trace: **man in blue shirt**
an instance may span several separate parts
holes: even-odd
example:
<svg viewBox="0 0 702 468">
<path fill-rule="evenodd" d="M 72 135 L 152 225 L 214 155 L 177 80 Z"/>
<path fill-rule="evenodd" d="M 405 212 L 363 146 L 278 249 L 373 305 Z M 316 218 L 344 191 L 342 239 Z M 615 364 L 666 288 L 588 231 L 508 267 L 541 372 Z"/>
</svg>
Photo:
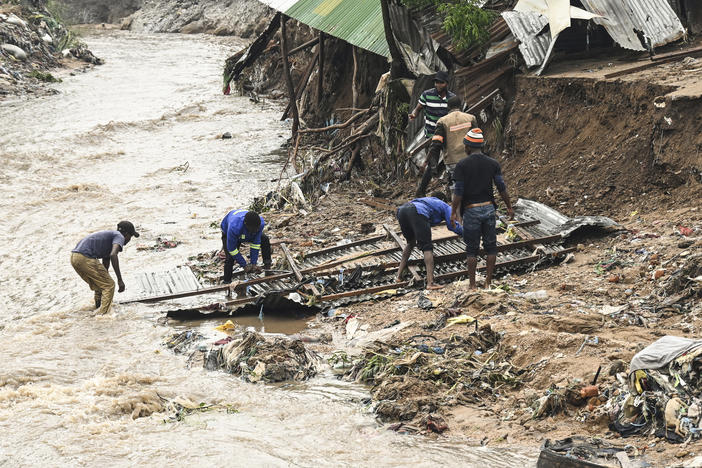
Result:
<svg viewBox="0 0 702 468">
<path fill-rule="evenodd" d="M 434 192 L 432 196 L 415 199 L 399 207 L 397 211 L 397 216 L 403 236 L 407 241 L 398 270 L 397 282 L 400 282 L 410 256 L 415 244 L 423 253 L 427 274 L 426 289 L 441 289 L 441 285 L 434 284 L 434 266 L 433 247 L 431 237 L 431 227 L 445 221 L 448 229 L 461 236 L 463 232 L 461 225 L 451 220 L 451 208 L 444 200 L 444 195 L 440 192 Z"/>
<path fill-rule="evenodd" d="M 119 265 L 118 254 L 133 236 L 139 237 L 132 223 L 128 221 L 121 221 L 117 226 L 117 230 L 107 230 L 94 233 L 81 240 L 71 252 L 71 264 L 80 277 L 86 282 L 94 292 L 95 306 L 99 314 L 106 314 L 109 310 L 114 295 L 115 283 L 108 271 L 111 262 L 118 280 L 118 292 L 122 293 L 125 289 Z"/>
<path fill-rule="evenodd" d="M 245 210 L 231 210 L 224 218 L 221 223 L 223 249 L 225 253 L 225 258 L 223 282 L 227 284 L 231 283 L 234 262 L 236 261 L 247 273 L 260 270 L 257 264 L 259 253 L 262 249 L 264 268 L 268 270 L 271 266 L 271 251 L 270 240 L 263 232 L 265 222 L 256 212 Z M 239 250 L 243 242 L 250 242 L 250 262 L 248 265 Z"/>
</svg>

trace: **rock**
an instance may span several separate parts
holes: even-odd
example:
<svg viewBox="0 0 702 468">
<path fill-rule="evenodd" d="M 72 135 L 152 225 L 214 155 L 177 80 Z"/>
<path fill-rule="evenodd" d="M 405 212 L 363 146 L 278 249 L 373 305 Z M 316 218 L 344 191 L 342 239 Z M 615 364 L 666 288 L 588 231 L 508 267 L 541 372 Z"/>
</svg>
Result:
<svg viewBox="0 0 702 468">
<path fill-rule="evenodd" d="M 48 34 L 44 34 L 42 37 L 42 41 L 47 44 L 49 44 L 53 43 L 53 41 L 52 37 Z"/>
<path fill-rule="evenodd" d="M 21 48 L 11 44 L 0 44 L 0 49 L 11 55 L 15 58 L 19 60 L 26 60 L 28 56 L 26 52 Z"/>
<path fill-rule="evenodd" d="M 627 365 L 623 360 L 619 359 L 616 360 L 611 363 L 608 373 L 610 376 L 614 376 L 621 372 L 625 372 Z"/>
<path fill-rule="evenodd" d="M 680 242 L 679 242 L 677 246 L 681 249 L 685 249 L 693 245 L 695 241 L 691 240 L 685 240 Z"/>
<path fill-rule="evenodd" d="M 221 138 L 224 139 L 230 139 L 232 138 L 232 134 L 229 132 L 225 132 L 222 136 Z"/>
</svg>

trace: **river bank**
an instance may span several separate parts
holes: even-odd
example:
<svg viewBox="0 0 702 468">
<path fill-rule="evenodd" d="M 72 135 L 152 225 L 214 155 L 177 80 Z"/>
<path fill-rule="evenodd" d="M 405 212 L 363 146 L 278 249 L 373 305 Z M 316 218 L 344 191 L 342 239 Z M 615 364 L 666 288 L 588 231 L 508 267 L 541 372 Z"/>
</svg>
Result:
<svg viewBox="0 0 702 468">
<path fill-rule="evenodd" d="M 702 251 L 702 214 L 697 206 L 673 210 L 633 213 L 620 221 L 625 230 L 608 235 L 576 239 L 577 251 L 572 261 L 557 266 L 504 276 L 497 281 L 498 290 L 470 292 L 465 281 L 447 283 L 440 291 L 414 291 L 394 297 L 380 297 L 317 316 L 300 335 L 348 380 L 365 383 L 373 399 L 372 410 L 388 429 L 411 434 L 465 436 L 485 446 L 507 448 L 517 445 L 538 449 L 545 441 L 575 436 L 596 437 L 615 446 L 624 447 L 631 457 L 641 457 L 657 466 L 679 466 L 699 455 L 692 445 L 675 445 L 653 436 L 623 438 L 609 427 L 614 415 L 606 400 L 620 391 L 620 381 L 633 355 L 665 334 L 694 338 L 699 326 L 700 302 L 693 298 L 674 307 L 661 308 L 661 295 L 673 274 Z M 358 202 L 373 193 L 361 184 L 345 182 L 335 185 L 304 211 L 265 211 L 271 239 L 284 241 L 296 256 L 329 245 L 384 233 L 383 223 L 397 227 L 391 211 Z M 592 383 L 595 374 L 604 399 L 593 402 L 571 397 L 559 407 L 541 409 L 546 396 L 559 392 L 568 395 Z M 459 381 L 470 382 L 469 375 L 488 363 L 493 371 L 473 381 L 472 386 L 457 386 Z M 399 206 L 412 187 L 401 183 L 388 202 Z M 445 326 L 448 318 L 462 315 L 477 318 L 477 326 L 474 322 Z M 384 356 L 389 367 L 369 368 L 369 356 Z M 476 362 L 455 361 L 456 353 Z M 284 264 L 278 249 L 273 256 Z M 459 371 L 458 377 L 450 377 L 450 370 Z M 420 299 L 429 299 L 429 307 Z"/>
<path fill-rule="evenodd" d="M 0 289 L 0 353 L 3 357 L 0 372 L 0 460 L 15 466 L 98 464 L 113 466 L 166 464 L 192 457 L 205 467 L 232 461 L 232 452 L 247 464 L 282 466 L 378 465 L 461 466 L 523 466 L 535 460 L 535 452 L 518 448 L 491 450 L 458 435 L 437 441 L 397 435 L 381 426 L 357 403 L 368 396 L 363 387 L 323 374 L 302 385 L 267 386 L 246 384 L 226 374 L 188 368 L 186 358 L 168 352 L 162 341 L 174 329 L 161 323 L 162 307 L 118 304 L 107 317 L 92 316 L 92 295 L 70 266 L 68 253 L 80 238 L 98 229 L 108 229 L 121 219 L 131 219 L 143 235 L 119 256 L 128 294 L 136 290 L 140 272 L 167 269 L 183 263 L 190 255 L 218 248 L 220 241 L 209 226 L 231 208 L 248 205 L 252 194 L 273 191 L 282 162 L 280 149 L 289 136 L 289 125 L 279 120 L 280 104 L 263 99 L 254 104 L 246 97 L 221 95 L 221 65 L 226 55 L 243 44 L 238 38 L 143 34 L 97 29 L 85 32 L 84 39 L 105 65 L 54 84 L 61 94 L 29 99 L 14 99 L 1 102 L 0 177 L 7 194 L 0 203 L 0 250 L 4 253 Z M 158 412 L 163 400 L 213 405 L 212 410 L 173 420 L 171 411 Z M 156 251 L 138 249 L 166 238 L 180 240 L 178 247 Z M 221 140 L 223 132 L 231 132 L 233 139 Z"/>
</svg>

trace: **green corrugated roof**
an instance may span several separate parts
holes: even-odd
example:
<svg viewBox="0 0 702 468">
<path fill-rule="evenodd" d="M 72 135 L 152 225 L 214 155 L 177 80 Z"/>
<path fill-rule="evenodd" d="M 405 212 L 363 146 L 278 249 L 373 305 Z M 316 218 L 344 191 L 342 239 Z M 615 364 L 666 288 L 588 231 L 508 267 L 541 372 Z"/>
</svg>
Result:
<svg viewBox="0 0 702 468">
<path fill-rule="evenodd" d="M 300 0 L 287 9 L 283 13 L 311 27 L 343 40 L 358 47 L 389 58 L 390 56 L 389 49 L 385 37 L 380 0 Z M 274 2 L 264 2 L 269 4 Z"/>
</svg>

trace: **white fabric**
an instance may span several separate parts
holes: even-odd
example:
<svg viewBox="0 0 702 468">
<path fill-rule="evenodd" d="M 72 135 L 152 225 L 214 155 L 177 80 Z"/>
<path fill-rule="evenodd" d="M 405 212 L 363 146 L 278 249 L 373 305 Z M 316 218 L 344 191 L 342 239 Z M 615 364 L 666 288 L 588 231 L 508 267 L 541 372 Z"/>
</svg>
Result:
<svg viewBox="0 0 702 468">
<path fill-rule="evenodd" d="M 702 340 L 696 340 L 668 335 L 659 339 L 636 354 L 632 359 L 630 366 L 630 372 L 649 369 L 653 370 L 662 368 L 683 354 L 702 346 Z"/>
</svg>

